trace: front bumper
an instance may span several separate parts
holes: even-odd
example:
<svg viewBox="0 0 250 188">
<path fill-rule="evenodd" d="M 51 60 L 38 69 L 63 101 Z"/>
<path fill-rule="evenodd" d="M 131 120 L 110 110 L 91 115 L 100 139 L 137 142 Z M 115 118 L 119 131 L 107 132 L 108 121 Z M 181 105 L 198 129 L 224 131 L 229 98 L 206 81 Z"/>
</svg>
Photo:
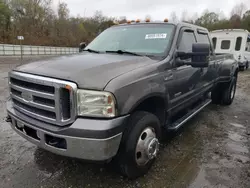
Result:
<svg viewBox="0 0 250 188">
<path fill-rule="evenodd" d="M 7 101 L 7 112 L 11 119 L 11 127 L 20 135 L 26 139 L 39 147 L 43 148 L 53 153 L 65 156 L 87 160 L 98 161 L 104 161 L 110 159 L 115 156 L 118 150 L 122 136 L 122 133 L 127 120 L 129 116 L 121 117 L 109 120 L 105 120 L 89 119 L 79 118 L 71 125 L 67 127 L 60 127 L 47 124 L 29 117 L 21 113 L 13 108 L 11 101 Z M 55 144 L 55 141 L 60 142 L 60 144 Z"/>
</svg>

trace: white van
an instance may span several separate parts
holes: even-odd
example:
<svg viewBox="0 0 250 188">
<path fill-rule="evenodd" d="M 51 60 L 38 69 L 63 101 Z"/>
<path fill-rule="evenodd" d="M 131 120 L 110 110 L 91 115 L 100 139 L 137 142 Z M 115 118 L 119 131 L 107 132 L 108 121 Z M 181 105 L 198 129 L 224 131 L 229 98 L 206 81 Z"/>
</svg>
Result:
<svg viewBox="0 0 250 188">
<path fill-rule="evenodd" d="M 213 31 L 210 33 L 215 50 L 216 54 L 230 53 L 234 55 L 235 59 L 237 60 L 239 64 L 240 70 L 244 70 L 248 68 L 250 63 L 250 34 L 247 30 L 239 29 L 225 29 L 221 30 L 217 30 Z"/>
</svg>

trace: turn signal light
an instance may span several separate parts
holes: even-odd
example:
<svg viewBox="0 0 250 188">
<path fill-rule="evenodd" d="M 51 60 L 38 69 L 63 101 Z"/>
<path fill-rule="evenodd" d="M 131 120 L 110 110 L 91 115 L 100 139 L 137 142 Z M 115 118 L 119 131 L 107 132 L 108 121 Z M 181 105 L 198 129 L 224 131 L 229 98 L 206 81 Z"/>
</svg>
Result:
<svg viewBox="0 0 250 188">
<path fill-rule="evenodd" d="M 70 91 L 72 90 L 72 87 L 68 85 L 66 85 L 65 88 L 66 89 Z"/>
<path fill-rule="evenodd" d="M 165 17 L 164 22 L 168 22 L 168 19 L 166 18 Z"/>
</svg>

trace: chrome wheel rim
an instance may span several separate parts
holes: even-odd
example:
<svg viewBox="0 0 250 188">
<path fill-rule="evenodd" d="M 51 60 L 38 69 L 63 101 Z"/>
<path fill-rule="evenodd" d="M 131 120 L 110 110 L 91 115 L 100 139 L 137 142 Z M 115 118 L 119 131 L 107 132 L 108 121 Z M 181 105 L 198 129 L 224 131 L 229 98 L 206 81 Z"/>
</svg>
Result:
<svg viewBox="0 0 250 188">
<path fill-rule="evenodd" d="M 147 128 L 143 130 L 137 142 L 136 151 L 135 155 L 136 163 L 140 166 L 147 164 L 148 162 L 156 157 L 159 151 L 159 142 L 156 136 L 155 129 L 151 127 L 147 127 Z"/>
</svg>

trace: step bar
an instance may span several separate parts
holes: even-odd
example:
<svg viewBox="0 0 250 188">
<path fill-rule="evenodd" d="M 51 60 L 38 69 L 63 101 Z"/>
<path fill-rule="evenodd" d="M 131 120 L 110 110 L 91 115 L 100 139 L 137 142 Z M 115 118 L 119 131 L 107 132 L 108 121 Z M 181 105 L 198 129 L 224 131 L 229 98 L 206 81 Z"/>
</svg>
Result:
<svg viewBox="0 0 250 188">
<path fill-rule="evenodd" d="M 168 126 L 168 130 L 176 130 L 178 129 L 188 121 L 192 118 L 204 108 L 209 105 L 212 101 L 211 99 L 207 99 L 207 100 L 197 107 L 193 109 L 193 110 L 188 113 L 183 117 L 177 120 L 178 121 L 172 124 L 173 125 Z"/>
</svg>

